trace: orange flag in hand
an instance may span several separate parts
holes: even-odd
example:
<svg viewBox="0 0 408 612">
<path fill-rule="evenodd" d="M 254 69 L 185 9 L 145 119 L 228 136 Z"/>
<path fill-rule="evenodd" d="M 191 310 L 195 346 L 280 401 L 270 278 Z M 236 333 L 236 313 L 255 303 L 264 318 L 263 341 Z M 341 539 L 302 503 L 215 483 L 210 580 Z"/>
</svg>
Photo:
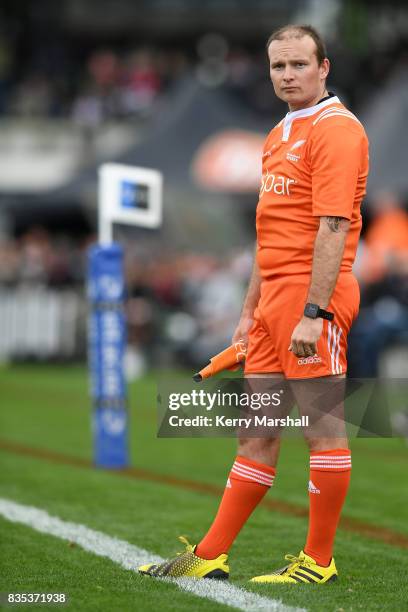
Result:
<svg viewBox="0 0 408 612">
<path fill-rule="evenodd" d="M 233 371 L 237 370 L 246 359 L 247 347 L 243 340 L 240 340 L 221 352 L 210 359 L 210 363 L 192 377 L 197 382 L 199 382 L 214 375 L 219 372 L 225 370 Z"/>
</svg>

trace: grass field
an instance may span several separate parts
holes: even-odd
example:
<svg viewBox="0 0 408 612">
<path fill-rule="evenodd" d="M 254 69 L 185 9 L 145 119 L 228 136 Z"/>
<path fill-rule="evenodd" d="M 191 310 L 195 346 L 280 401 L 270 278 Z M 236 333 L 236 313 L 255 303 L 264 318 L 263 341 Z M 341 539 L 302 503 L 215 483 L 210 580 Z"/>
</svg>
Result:
<svg viewBox="0 0 408 612">
<path fill-rule="evenodd" d="M 39 508 L 65 521 L 81 524 L 165 557 L 180 549 L 176 537 L 186 533 L 194 543 L 208 527 L 218 504 L 218 488 L 222 489 L 234 455 L 234 441 L 222 439 L 156 439 L 156 378 L 151 375 L 131 386 L 131 457 L 136 470 L 121 474 L 94 469 L 91 465 L 90 404 L 87 394 L 87 379 L 85 367 L 13 366 L 0 369 L 0 447 L 1 467 L 0 498 Z M 308 455 L 302 442 L 291 439 L 284 446 L 273 490 L 267 496 L 269 503 L 258 508 L 235 543 L 230 556 L 232 584 L 269 598 L 273 607 L 273 600 L 314 611 L 407 610 L 408 495 L 407 478 L 408 449 L 402 440 L 353 440 L 352 484 L 344 511 L 345 521 L 337 536 L 336 560 L 341 580 L 326 586 L 272 587 L 248 584 L 249 577 L 283 565 L 284 553 L 297 554 L 304 542 L 307 524 L 305 513 L 307 507 Z M 232 608 L 183 591 L 173 584 L 141 577 L 108 559 L 87 552 L 77 545 L 34 530 L 28 526 L 0 519 L 1 563 L 0 592 L 66 592 L 69 597 L 68 609 L 76 610 L 144 610 L 226 610 Z M 37 604 L 36 609 L 50 609 Z"/>
</svg>

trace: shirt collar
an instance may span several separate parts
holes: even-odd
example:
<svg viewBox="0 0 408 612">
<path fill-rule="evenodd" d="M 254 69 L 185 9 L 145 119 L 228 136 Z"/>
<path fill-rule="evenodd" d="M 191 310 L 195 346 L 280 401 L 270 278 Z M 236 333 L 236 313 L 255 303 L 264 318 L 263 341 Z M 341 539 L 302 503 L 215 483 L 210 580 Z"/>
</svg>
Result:
<svg viewBox="0 0 408 612">
<path fill-rule="evenodd" d="M 318 103 L 311 107 L 306 108 L 295 111 L 288 112 L 284 118 L 283 127 L 283 132 L 282 141 L 287 142 L 289 138 L 292 124 L 295 119 L 302 118 L 311 116 L 319 112 L 323 108 L 331 104 L 340 103 L 340 101 L 338 97 L 331 94 L 323 99 L 318 102 Z"/>
</svg>

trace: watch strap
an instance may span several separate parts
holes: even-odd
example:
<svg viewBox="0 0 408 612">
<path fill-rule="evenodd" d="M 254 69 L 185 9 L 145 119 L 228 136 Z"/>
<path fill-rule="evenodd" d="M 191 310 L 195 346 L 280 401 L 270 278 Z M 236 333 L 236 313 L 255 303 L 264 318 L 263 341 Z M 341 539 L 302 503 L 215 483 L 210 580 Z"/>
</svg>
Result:
<svg viewBox="0 0 408 612">
<path fill-rule="evenodd" d="M 322 318 L 329 321 L 333 321 L 334 317 L 334 313 L 328 311 L 323 309 L 319 308 L 317 316 L 318 317 Z"/>
</svg>

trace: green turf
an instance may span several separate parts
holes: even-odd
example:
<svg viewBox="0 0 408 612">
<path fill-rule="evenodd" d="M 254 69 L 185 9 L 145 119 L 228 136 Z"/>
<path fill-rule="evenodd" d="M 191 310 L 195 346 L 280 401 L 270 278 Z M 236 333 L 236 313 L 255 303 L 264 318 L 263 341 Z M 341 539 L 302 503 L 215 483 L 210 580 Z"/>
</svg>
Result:
<svg viewBox="0 0 408 612">
<path fill-rule="evenodd" d="M 64 519 L 81 523 L 165 556 L 177 551 L 176 535 L 184 533 L 197 540 L 208 526 L 217 506 L 216 497 L 166 485 L 138 480 L 96 470 L 54 464 L 1 451 L 0 496 L 39 507 Z M 407 551 L 342 531 L 337 537 L 336 558 L 342 577 L 338 583 L 324 587 L 282 587 L 248 586 L 246 578 L 283 564 L 282 555 L 287 552 L 297 553 L 305 537 L 307 521 L 259 508 L 237 540 L 230 555 L 234 583 L 311 610 L 403 610 L 408 597 L 404 568 Z M 25 588 L 54 590 L 63 583 L 77 610 L 154 610 L 219 610 L 222 606 L 189 596 L 170 585 L 153 585 L 103 559 L 98 558 L 66 543 L 2 521 L 2 565 L 7 558 L 6 569 L 2 567 L 0 591 Z M 38 448 L 45 448 L 80 457 L 91 457 L 90 430 L 90 413 L 85 370 L 81 368 L 23 366 L 0 369 L 0 437 Z M 155 378 L 151 376 L 131 387 L 132 459 L 135 465 L 162 473 L 223 485 L 234 454 L 234 440 L 160 440 L 156 439 Z M 406 513 L 408 498 L 406 483 L 407 448 L 401 440 L 360 440 L 353 443 L 353 478 L 344 514 L 407 534 Z M 284 448 L 274 489 L 267 495 L 307 507 L 307 452 L 298 441 L 288 440 Z M 134 607 L 135 596 L 140 607 Z"/>
<path fill-rule="evenodd" d="M 54 367 L 50 368 L 22 366 L 0 370 L 1 401 L 4 407 L 0 414 L 0 435 L 7 439 L 80 457 L 91 458 L 90 413 L 86 374 L 83 368 Z M 140 383 L 132 384 L 130 391 L 131 421 L 131 452 L 133 465 L 183 477 L 192 478 L 191 466 L 194 466 L 194 479 L 223 485 L 234 454 L 235 442 L 231 439 L 156 439 L 156 377 L 152 375 Z M 408 529 L 405 509 L 408 505 L 408 488 L 400 485 L 405 481 L 408 459 L 408 449 L 402 439 L 353 440 L 353 467 L 351 487 L 345 510 L 348 516 L 407 533 Z M 288 439 L 283 446 L 273 497 L 307 506 L 308 456 L 302 441 Z"/>
<path fill-rule="evenodd" d="M 4 593 L 64 593 L 68 596 L 67 606 L 34 605 L 9 607 L 18 610 L 45 610 L 66 609 L 96 612 L 103 610 L 139 611 L 156 609 L 158 601 L 164 602 L 170 598 L 174 603 L 175 609 L 187 612 L 191 610 L 205 611 L 209 609 L 207 602 L 189 594 L 181 592 L 173 585 L 149 581 L 121 568 L 109 560 L 87 553 L 77 546 L 50 536 L 37 533 L 22 525 L 12 524 L 0 519 L 0 537 L 3 542 L 2 552 L 7 561 L 2 568 L 0 587 Z M 228 610 L 227 606 L 218 605 L 219 610 Z"/>
</svg>

